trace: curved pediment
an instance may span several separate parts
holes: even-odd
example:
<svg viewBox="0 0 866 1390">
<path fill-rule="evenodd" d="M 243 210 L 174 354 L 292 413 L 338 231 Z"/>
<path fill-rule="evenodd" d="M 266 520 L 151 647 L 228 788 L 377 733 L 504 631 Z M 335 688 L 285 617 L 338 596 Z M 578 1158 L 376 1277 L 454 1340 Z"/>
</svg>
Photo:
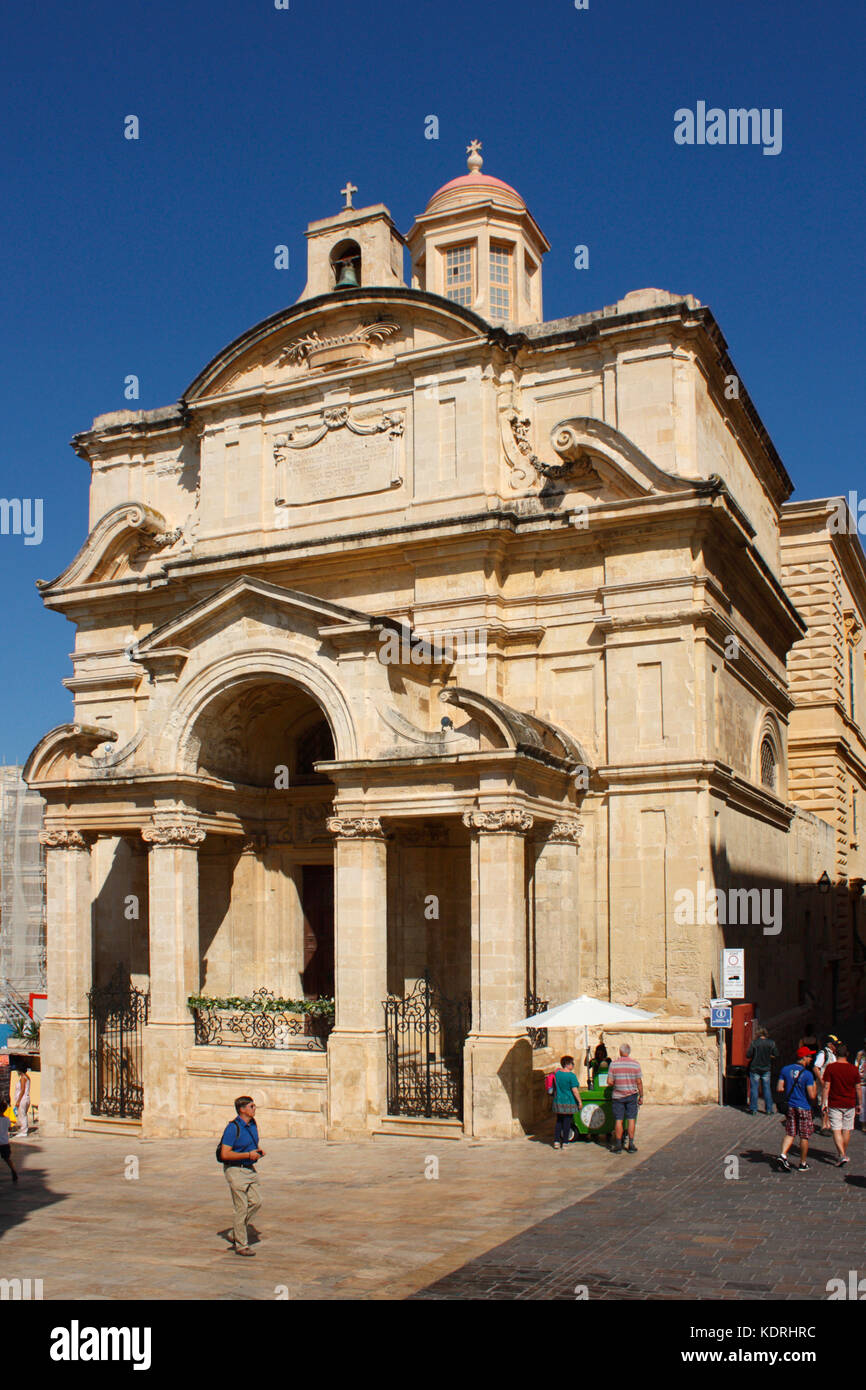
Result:
<svg viewBox="0 0 866 1390">
<path fill-rule="evenodd" d="M 564 418 L 550 430 L 549 450 L 543 455 L 535 454 L 532 443 L 532 423 L 509 404 L 502 414 L 502 431 L 506 454 L 512 470 L 512 486 L 522 486 L 534 480 L 546 488 L 556 484 L 563 490 L 585 493 L 595 500 L 644 497 L 655 494 L 671 494 L 699 484 L 703 481 L 674 475 L 660 468 L 628 437 L 604 421 L 593 417 Z"/>
<path fill-rule="evenodd" d="M 30 786 L 38 786 L 48 781 L 65 780 L 81 769 L 75 767 L 79 759 L 92 755 L 98 746 L 117 741 L 117 733 L 104 726 L 71 723 L 57 726 L 46 734 L 32 751 L 24 765 L 22 773 L 23 780 Z"/>
<path fill-rule="evenodd" d="M 166 539 L 172 538 L 165 530 L 165 517 L 142 502 L 123 503 L 108 511 L 93 528 L 72 562 L 55 578 L 49 581 L 37 580 L 37 588 L 46 596 L 55 590 L 65 590 L 87 584 L 119 578 L 129 566 L 130 556 L 144 544 L 154 550 Z"/>
<path fill-rule="evenodd" d="M 589 766 L 586 755 L 577 741 L 559 727 L 537 717 L 515 709 L 494 698 L 466 688 L 449 687 L 439 693 L 439 698 L 443 703 L 455 705 L 465 711 L 483 727 L 492 727 L 506 748 L 546 760 L 553 760 L 575 766 Z"/>
<path fill-rule="evenodd" d="M 363 288 L 356 291 L 342 291 L 299 302 L 248 330 L 214 357 L 184 393 L 183 401 L 188 404 L 222 392 L 295 384 L 310 375 L 350 366 L 360 368 L 400 355 L 469 339 L 483 340 L 497 331 L 472 311 L 424 291 L 395 288 Z"/>
</svg>

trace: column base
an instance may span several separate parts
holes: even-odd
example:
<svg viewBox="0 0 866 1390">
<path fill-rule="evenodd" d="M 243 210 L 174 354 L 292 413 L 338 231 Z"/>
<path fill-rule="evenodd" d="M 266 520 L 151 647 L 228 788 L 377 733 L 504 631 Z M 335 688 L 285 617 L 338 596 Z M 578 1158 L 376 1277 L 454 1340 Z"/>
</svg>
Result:
<svg viewBox="0 0 866 1390">
<path fill-rule="evenodd" d="M 69 1137 L 90 1109 L 89 1080 L 89 1024 L 87 1019 L 47 1019 L 43 1021 L 40 1031 L 40 1083 L 39 1132 L 42 1137 Z"/>
<path fill-rule="evenodd" d="M 333 1031 L 328 1040 L 328 1114 L 327 1137 L 337 1139 L 365 1138 L 371 1135 L 386 1114 L 386 1047 L 384 1031 L 367 1032 Z"/>
<path fill-rule="evenodd" d="M 143 1138 L 183 1137 L 188 1131 L 188 1093 L 186 1063 L 188 1054 L 194 1043 L 193 1025 L 191 1021 L 183 1024 L 151 1023 L 144 1025 L 142 1044 L 142 1075 L 144 1095 L 141 1132 Z"/>
<path fill-rule="evenodd" d="M 476 1138 L 518 1138 L 533 1128 L 532 1066 L 532 1045 L 525 1035 L 503 1037 L 470 1034 L 464 1046 L 464 1127 L 466 1132 Z"/>
</svg>

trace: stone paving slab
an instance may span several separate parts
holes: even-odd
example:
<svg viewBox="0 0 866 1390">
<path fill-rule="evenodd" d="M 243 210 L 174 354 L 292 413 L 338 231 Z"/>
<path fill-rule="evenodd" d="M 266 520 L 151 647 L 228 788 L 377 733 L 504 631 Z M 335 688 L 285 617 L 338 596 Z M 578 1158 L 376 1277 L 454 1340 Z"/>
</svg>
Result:
<svg viewBox="0 0 866 1390">
<path fill-rule="evenodd" d="M 43 1279 L 44 1300 L 273 1299 L 282 1288 L 294 1299 L 400 1299 L 438 1280 L 524 1230 L 593 1193 L 619 1186 L 670 1141 L 695 1129 L 706 1109 L 647 1105 L 641 1112 L 641 1153 L 619 1159 L 600 1145 L 582 1142 L 556 1152 L 545 1139 L 482 1143 L 387 1138 L 351 1145 L 299 1139 L 268 1141 L 265 1116 L 261 1136 L 267 1154 L 260 1165 L 263 1205 L 255 1259 L 239 1260 L 226 1245 L 232 1210 L 228 1186 L 212 1155 L 216 1140 L 147 1141 L 100 1135 L 61 1139 L 13 1140 L 13 1156 L 23 1175 L 16 1186 L 0 1164 L 0 1277 Z M 521 1278 L 536 1279 L 546 1256 L 542 1247 Z M 506 1260 L 498 1276 L 505 1289 L 518 1271 Z M 425 1178 L 428 1156 L 438 1159 L 439 1178 Z M 138 1178 L 127 1179 L 128 1157 L 138 1160 Z"/>
<path fill-rule="evenodd" d="M 716 1108 L 705 1110 L 697 1123 L 609 1188 L 582 1198 L 414 1295 L 415 1299 L 550 1300 L 599 1299 L 826 1300 L 828 1279 L 847 1278 L 849 1269 L 866 1270 L 863 1233 L 866 1214 L 866 1136 L 857 1131 L 851 1138 L 849 1167 L 838 1169 L 832 1139 L 816 1135 L 810 1145 L 808 1173 L 780 1171 L 771 1157 L 779 1152 L 783 1130 L 780 1116 L 753 1118 L 738 1110 Z M 611 1156 L 611 1162 L 627 1164 L 627 1156 Z"/>
</svg>

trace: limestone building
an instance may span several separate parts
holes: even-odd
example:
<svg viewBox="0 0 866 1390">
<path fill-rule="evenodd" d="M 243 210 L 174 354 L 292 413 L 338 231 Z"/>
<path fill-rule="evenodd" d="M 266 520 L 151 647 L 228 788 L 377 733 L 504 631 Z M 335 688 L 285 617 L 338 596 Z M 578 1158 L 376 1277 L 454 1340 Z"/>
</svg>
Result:
<svg viewBox="0 0 866 1390">
<path fill-rule="evenodd" d="M 535 1004 L 589 992 L 658 1011 L 636 1041 L 655 1100 L 713 1099 L 717 1063 L 707 1018 L 723 942 L 747 947 L 750 999 L 762 971 L 772 1012 L 794 1033 L 814 1003 L 803 983 L 822 874 L 839 874 L 839 850 L 819 800 L 796 807 L 787 654 L 808 639 L 803 606 L 786 592 L 780 536 L 792 484 L 730 359 L 712 312 L 691 295 L 639 289 L 600 311 L 544 321 L 541 265 L 549 245 L 518 191 L 485 173 L 474 141 L 467 173 L 438 189 L 404 240 L 383 204 L 344 209 L 308 226 L 308 281 L 301 297 L 221 350 L 172 407 L 101 415 L 73 444 L 91 468 L 90 534 L 64 573 L 41 586 L 44 602 L 74 622 L 73 722 L 51 731 L 31 754 L 25 776 L 47 801 L 49 1019 L 43 1024 L 44 1130 L 68 1134 L 93 1113 L 161 1134 L 215 1132 L 233 1095 L 251 1088 L 267 1108 L 269 1133 L 350 1136 L 435 1123 L 476 1136 L 516 1136 L 533 1123 L 540 1054 L 518 1022 Z M 784 894 L 784 921 L 742 917 L 753 890 Z M 706 895 L 740 893 L 740 920 L 705 912 Z M 248 1002 L 259 989 L 298 1005 L 263 1014 Z M 334 996 L 334 1029 L 309 1017 L 309 1001 Z"/>
</svg>

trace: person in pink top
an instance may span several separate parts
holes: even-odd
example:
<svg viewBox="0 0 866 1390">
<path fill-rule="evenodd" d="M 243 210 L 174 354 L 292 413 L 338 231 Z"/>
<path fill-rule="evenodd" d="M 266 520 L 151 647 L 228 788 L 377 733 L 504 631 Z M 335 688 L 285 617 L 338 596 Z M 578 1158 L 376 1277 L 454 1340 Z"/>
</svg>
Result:
<svg viewBox="0 0 866 1390">
<path fill-rule="evenodd" d="M 607 1084 L 612 1085 L 612 1108 L 615 1124 L 612 1152 L 623 1153 L 623 1121 L 628 1123 L 628 1144 L 625 1152 L 637 1153 L 634 1138 L 638 1108 L 643 1102 L 643 1085 L 640 1065 L 631 1059 L 629 1044 L 621 1044 L 619 1051 L 619 1058 L 610 1065 Z"/>
</svg>

